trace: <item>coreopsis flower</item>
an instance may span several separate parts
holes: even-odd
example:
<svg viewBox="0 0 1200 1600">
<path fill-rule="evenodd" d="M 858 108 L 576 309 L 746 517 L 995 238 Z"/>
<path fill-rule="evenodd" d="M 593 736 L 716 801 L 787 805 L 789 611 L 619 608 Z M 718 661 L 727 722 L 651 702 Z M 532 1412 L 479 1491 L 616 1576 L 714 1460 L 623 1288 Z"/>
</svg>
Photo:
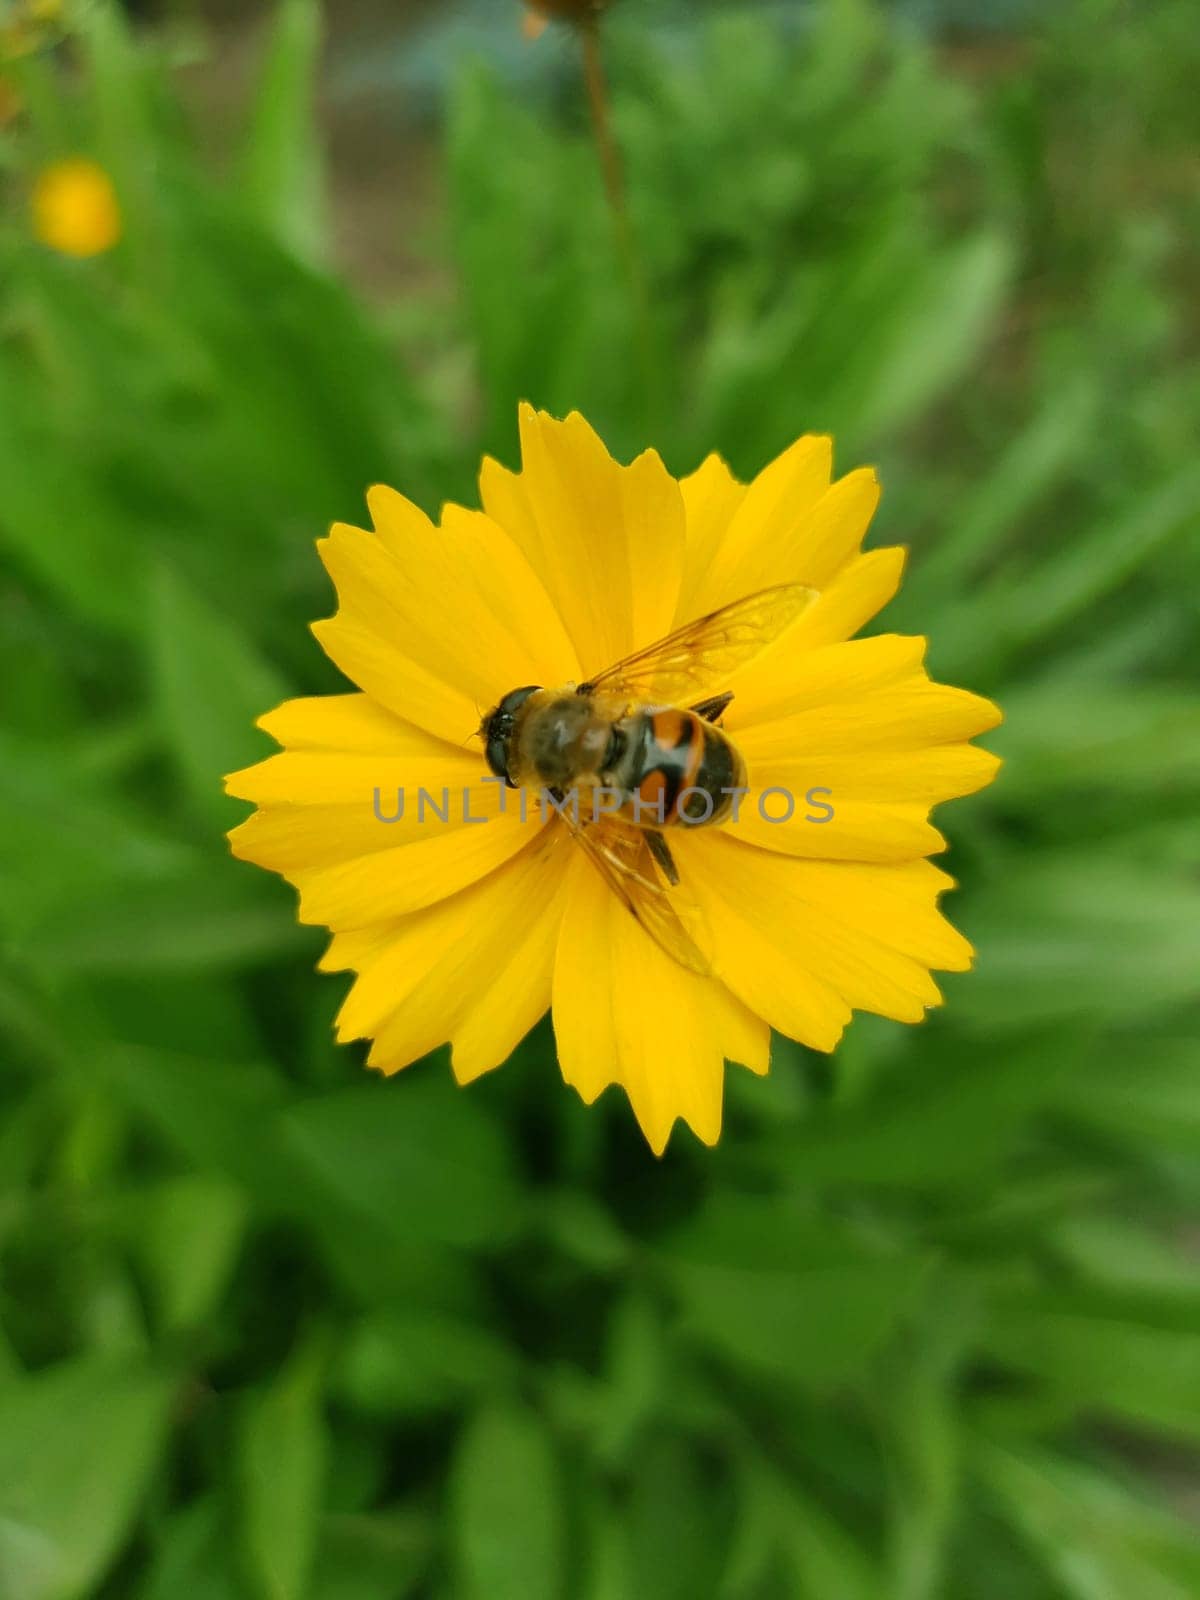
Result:
<svg viewBox="0 0 1200 1600">
<path fill-rule="evenodd" d="M 54 162 L 39 173 L 34 184 L 31 201 L 33 233 L 42 243 L 62 254 L 79 258 L 93 257 L 107 251 L 118 243 L 122 230 L 121 212 L 113 185 L 105 169 L 89 158 L 75 157 Z"/>
<path fill-rule="evenodd" d="M 480 511 L 447 505 L 438 526 L 391 488 L 368 493 L 373 533 L 338 524 L 318 546 L 341 603 L 313 632 L 356 690 L 289 701 L 260 720 L 283 750 L 226 780 L 229 791 L 260 808 L 230 834 L 234 854 L 280 873 L 299 889 L 299 920 L 333 930 L 322 968 L 356 973 L 337 1023 L 340 1039 L 370 1038 L 369 1065 L 392 1074 L 448 1040 L 454 1076 L 463 1084 L 500 1065 L 549 1007 L 562 1075 L 590 1104 L 610 1084 L 622 1085 L 652 1149 L 661 1152 L 678 1117 L 709 1145 L 719 1137 L 725 1062 L 767 1072 L 771 1029 L 830 1052 L 856 1008 L 914 1024 L 942 1000 L 930 970 L 965 970 L 973 952 L 937 907 L 951 880 L 926 858 L 945 847 L 928 818 L 932 804 L 985 786 L 999 763 L 968 740 L 1000 721 L 987 700 L 928 679 L 922 637 L 853 637 L 897 591 L 905 552 L 860 549 L 880 491 L 868 468 L 831 480 L 831 440 L 805 435 L 745 485 L 715 455 L 677 482 L 652 450 L 620 466 L 580 415 L 561 420 L 521 407 L 522 470 L 483 462 Z M 731 793 L 702 815 L 720 776 Z"/>
</svg>

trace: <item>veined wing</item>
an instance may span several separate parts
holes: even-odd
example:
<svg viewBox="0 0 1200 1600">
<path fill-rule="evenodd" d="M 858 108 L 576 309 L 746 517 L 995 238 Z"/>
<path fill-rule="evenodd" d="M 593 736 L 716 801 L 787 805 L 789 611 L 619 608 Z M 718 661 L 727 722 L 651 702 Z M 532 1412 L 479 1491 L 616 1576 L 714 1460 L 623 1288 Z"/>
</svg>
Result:
<svg viewBox="0 0 1200 1600">
<path fill-rule="evenodd" d="M 724 687 L 733 673 L 767 646 L 818 599 L 818 591 L 804 585 L 788 584 L 763 589 L 690 623 L 611 666 L 578 689 L 587 695 L 594 691 L 647 703 L 684 704 L 702 690 Z"/>
<path fill-rule="evenodd" d="M 707 923 L 699 907 L 690 898 L 681 884 L 670 888 L 661 880 L 643 830 L 608 819 L 596 824 L 578 824 L 565 809 L 559 814 L 606 883 L 660 947 L 679 964 L 703 977 L 711 974 L 710 945 Z"/>
</svg>

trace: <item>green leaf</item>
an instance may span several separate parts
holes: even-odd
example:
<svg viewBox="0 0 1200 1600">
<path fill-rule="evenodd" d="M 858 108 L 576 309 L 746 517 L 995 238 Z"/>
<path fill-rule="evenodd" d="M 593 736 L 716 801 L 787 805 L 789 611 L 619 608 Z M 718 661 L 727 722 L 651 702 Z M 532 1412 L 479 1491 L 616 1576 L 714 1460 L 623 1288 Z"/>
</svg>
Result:
<svg viewBox="0 0 1200 1600">
<path fill-rule="evenodd" d="M 162 740 L 173 756 L 189 798 L 199 815 L 227 828 L 237 819 L 238 809 L 220 792 L 223 775 L 265 754 L 263 737 L 254 730 L 254 721 L 286 697 L 283 682 L 234 628 L 169 566 L 160 563 L 151 584 L 147 622 L 147 646 L 152 686 Z"/>
<path fill-rule="evenodd" d="M 731 1531 L 730 1506 L 708 1475 L 693 1443 L 675 1435 L 656 1434 L 642 1444 L 632 1464 L 629 1507 L 627 1513 L 628 1535 L 625 1594 L 650 1594 L 662 1600 L 713 1600 L 719 1591 Z"/>
<path fill-rule="evenodd" d="M 164 1441 L 174 1381 L 149 1371 L 93 1358 L 63 1364 L 0 1389 L 0 1592 L 17 1600 L 80 1600 L 93 1592 L 129 1534 Z"/>
<path fill-rule="evenodd" d="M 1064 1592 L 1078 1600 L 1108 1600 L 1128 1596 L 1143 1600 L 1188 1600 L 1200 1590 L 1200 1541 L 1194 1529 L 1142 1496 L 1127 1491 L 1116 1474 L 1109 1475 L 1043 1450 L 1006 1448 L 982 1441 L 975 1449 L 976 1468 L 1008 1518 L 1054 1573 Z"/>
<path fill-rule="evenodd" d="M 147 283 L 154 281 L 153 238 L 157 214 L 154 165 L 146 160 L 146 151 L 153 148 L 165 155 L 166 129 L 155 113 L 148 55 L 138 48 L 131 22 L 120 6 L 101 0 L 99 4 L 72 6 L 71 23 L 77 27 L 88 69 L 88 84 L 100 158 L 113 178 L 121 204 L 124 242 L 139 274 L 146 274 Z"/>
<path fill-rule="evenodd" d="M 135 565 L 142 555 L 113 500 L 97 492 L 83 464 L 68 453 L 36 395 L 45 375 L 34 376 L 0 343 L 0 476 L 6 488 L 0 523 L 0 541 L 6 556 L 70 614 L 109 631 L 133 632 L 139 624 L 141 587 Z"/>
<path fill-rule="evenodd" d="M 677 1292 L 681 1328 L 690 1338 L 716 1351 L 736 1367 L 803 1388 L 822 1388 L 850 1377 L 866 1363 L 915 1293 L 924 1267 L 913 1257 L 873 1253 L 846 1231 L 793 1218 L 785 1228 L 777 1206 L 730 1196 L 712 1202 L 696 1220 L 674 1237 L 672 1253 L 662 1256 L 662 1267 Z"/>
<path fill-rule="evenodd" d="M 656 1413 L 666 1386 L 668 1356 L 661 1316 L 645 1297 L 631 1292 L 616 1303 L 607 1328 L 603 1398 L 594 1447 L 602 1458 L 615 1465 L 628 1458 L 640 1431 Z"/>
<path fill-rule="evenodd" d="M 980 955 L 969 980 L 956 982 L 952 997 L 957 1017 L 1001 1031 L 1060 1019 L 1128 1021 L 1188 1002 L 1195 994 L 1195 964 L 1189 941 L 1200 917 L 1200 886 L 1113 854 L 1077 849 L 1042 852 L 1034 859 L 1014 857 L 962 921 Z"/>
<path fill-rule="evenodd" d="M 141 813 L 82 767 L 76 743 L 60 740 L 57 745 L 0 735 L 0 762 L 7 777 L 0 798 L 0 866 L 5 882 L 0 922 L 37 964 L 45 952 L 32 931 L 60 919 L 68 925 L 81 915 L 81 906 L 95 895 L 110 907 L 120 895 L 152 893 L 156 884 L 187 874 L 198 862 L 197 854 L 145 820 Z"/>
<path fill-rule="evenodd" d="M 1096 689 L 1091 673 L 1082 681 L 1049 679 L 1005 695 L 1005 724 L 989 737 L 989 745 L 1005 760 L 1004 791 L 1006 803 L 1049 810 L 1046 797 L 1070 789 L 1087 790 L 1090 803 L 1104 816 L 1104 801 L 1096 792 L 1107 790 L 1110 803 L 1114 795 L 1132 794 L 1156 799 L 1165 790 L 1200 789 L 1200 705 L 1191 693 L 1143 685 L 1113 684 L 1104 688 L 1104 717 L 1095 717 Z M 1067 801 L 1055 801 L 1069 830 L 1078 826 L 1075 816 L 1067 817 Z"/>
<path fill-rule="evenodd" d="M 263 73 L 242 158 L 241 188 L 249 209 L 283 244 L 308 261 L 320 260 L 325 250 L 325 208 L 321 151 L 314 108 L 315 82 L 322 40 L 322 10 L 315 0 L 281 0 L 277 6 Z"/>
<path fill-rule="evenodd" d="M 728 1565 L 722 1575 L 721 1600 L 786 1593 L 798 1600 L 885 1600 L 883 1577 L 871 1555 L 826 1508 L 822 1501 L 800 1490 L 785 1471 L 764 1456 L 750 1455 L 740 1464 L 738 1512 L 730 1545 Z"/>
<path fill-rule="evenodd" d="M 453 1549 L 463 1600 L 560 1600 L 565 1591 L 566 1531 L 561 1494 L 561 1472 L 549 1434 L 537 1412 L 515 1404 L 488 1407 L 472 1417 L 457 1444 L 450 1485 Z"/>
<path fill-rule="evenodd" d="M 554 1246 L 587 1268 L 601 1273 L 618 1271 L 628 1258 L 629 1244 L 614 1218 L 593 1196 L 581 1191 L 564 1188 L 541 1195 L 534 1222 Z"/>
<path fill-rule="evenodd" d="M 346 1091 L 311 1099 L 291 1109 L 283 1119 L 288 1148 L 309 1168 L 313 1177 L 351 1209 L 402 1236 L 470 1247 L 510 1237 L 523 1215 L 523 1205 L 502 1133 L 452 1080 L 442 1065 L 384 1082 L 368 1082 Z"/>
<path fill-rule="evenodd" d="M 787 1159 L 804 1185 L 843 1182 L 910 1187 L 916 1190 L 975 1183 L 1007 1153 L 1039 1108 L 1053 1098 L 1057 1085 L 1069 1076 L 1083 1054 L 1082 1040 L 1048 1030 L 1000 1044 L 979 1042 L 968 1061 L 958 1054 L 939 1061 L 931 1045 L 922 1054 L 921 1071 L 910 1076 L 901 1070 L 891 1091 L 862 1104 L 816 1112 L 788 1141 Z M 991 953 L 986 944 L 982 961 L 986 965 Z"/>
<path fill-rule="evenodd" d="M 223 855 L 214 854 L 209 868 L 130 884 L 124 891 L 114 886 L 83 892 L 34 921 L 26 936 L 35 941 L 37 961 L 50 974 L 171 974 L 245 970 L 300 951 L 314 936 L 294 923 L 273 888 Z"/>
<path fill-rule="evenodd" d="M 1085 1078 L 1063 1081 L 1056 1096 L 1056 1107 L 1075 1120 L 1124 1145 L 1195 1157 L 1200 1154 L 1200 1099 L 1196 1094 L 1195 1040 L 1193 1034 L 1183 1031 L 1162 1038 L 1139 1033 L 1134 1039 L 1116 1041 L 1110 1051 L 1094 1063 Z M 1137 1069 L 1131 1072 L 1129 1063 L 1136 1053 Z"/>
<path fill-rule="evenodd" d="M 1114 1295 L 1127 1295 L 1144 1306 L 1157 1302 L 1165 1308 L 1178 1307 L 1200 1313 L 1200 1272 L 1191 1253 L 1175 1244 L 1163 1231 L 1155 1231 L 1138 1221 L 1106 1214 L 1072 1216 L 1057 1224 L 1048 1241 L 1053 1251 L 1085 1280 Z"/>
<path fill-rule="evenodd" d="M 1030 571 L 980 587 L 967 602 L 959 606 L 940 633 L 939 654 L 961 672 L 996 669 L 1040 641 L 1059 632 L 1149 564 L 1168 544 L 1200 526 L 1200 467 L 1189 463 L 1135 496 L 1112 517 L 1070 541 Z"/>
<path fill-rule="evenodd" d="M 993 604 L 1008 609 L 1007 625 L 998 629 L 1012 648 L 1062 627 L 1113 590 L 1163 550 L 1169 541 L 1200 529 L 1200 466 L 1189 465 L 1141 492 L 1122 514 L 1102 525 L 1072 549 L 1059 552 L 1037 569 L 1031 581 L 1021 583 L 1006 595 L 990 595 Z"/>
<path fill-rule="evenodd" d="M 888 1593 L 895 1600 L 923 1600 L 944 1590 L 949 1547 L 959 1507 L 960 1487 L 959 1418 L 955 1392 L 973 1330 L 973 1306 L 954 1278 L 947 1275 L 933 1282 L 920 1315 L 903 1340 L 895 1341 L 881 1365 L 876 1397 L 889 1482 L 889 1564 L 892 1578 Z"/>
<path fill-rule="evenodd" d="M 946 524 L 934 549 L 920 556 L 901 600 L 902 614 L 916 615 L 910 601 L 913 591 L 928 605 L 932 595 L 944 598 L 955 593 L 967 580 L 972 571 L 1012 534 L 1041 498 L 1057 487 L 1083 453 L 1094 432 L 1097 403 L 1096 383 L 1090 371 L 1078 379 L 1070 378 L 1049 388 L 1040 409 L 1003 450 L 995 465 L 971 492 L 965 503 L 947 509 Z"/>
<path fill-rule="evenodd" d="M 138 1591 L 138 1600 L 176 1600 L 185 1595 L 191 1600 L 242 1600 L 242 1592 L 235 1576 L 218 1496 L 213 1495 L 194 1498 L 156 1530 L 144 1585 Z"/>
<path fill-rule="evenodd" d="M 196 1058 L 127 1044 L 118 1047 L 110 1044 L 95 1053 L 94 1065 L 121 1100 L 149 1124 L 162 1142 L 205 1171 L 227 1173 L 256 1198 L 257 1205 L 272 1214 L 310 1201 L 303 1168 L 288 1158 L 277 1135 L 276 1112 L 286 1101 L 285 1087 L 278 1073 L 261 1061 Z"/>
<path fill-rule="evenodd" d="M 310 1592 L 310 1600 L 381 1600 L 401 1600 L 417 1591 L 429 1565 L 434 1532 L 431 1520 L 418 1510 L 405 1509 L 400 1511 L 326 1517 L 321 1526 L 320 1547 Z"/>
<path fill-rule="evenodd" d="M 820 1387 L 851 1378 L 864 1364 L 889 1331 L 914 1286 L 916 1268 L 912 1260 L 900 1259 L 815 1266 L 799 1273 L 741 1269 L 733 1266 L 682 1267 L 673 1274 L 680 1292 L 683 1330 L 740 1368 L 758 1369 L 765 1376 L 786 1380 L 801 1388 Z"/>
<path fill-rule="evenodd" d="M 307 1593 L 316 1550 L 318 1520 L 323 1498 L 328 1436 L 323 1411 L 324 1340 L 312 1339 L 294 1355 L 268 1388 L 248 1398 L 239 1429 L 236 1466 L 239 1497 L 239 1523 L 246 1576 L 254 1594 L 265 1600 L 300 1600 Z"/>
<path fill-rule="evenodd" d="M 869 1550 L 837 1521 L 816 1498 L 791 1490 L 780 1492 L 777 1513 L 780 1520 L 780 1540 L 787 1570 L 792 1574 L 797 1600 L 826 1600 L 835 1594 L 839 1600 L 897 1600 L 885 1584 Z"/>
<path fill-rule="evenodd" d="M 934 261 L 903 304 L 874 359 L 874 369 L 864 383 L 865 392 L 851 416 L 856 438 L 876 439 L 916 417 L 964 374 L 978 353 L 999 312 L 1015 258 L 1010 243 L 997 233 L 984 233 L 966 241 Z"/>
<path fill-rule="evenodd" d="M 131 1220 L 135 1248 L 148 1274 L 159 1326 L 165 1334 L 197 1327 L 211 1313 L 223 1293 L 236 1258 L 246 1219 L 246 1205 L 240 1191 L 226 1180 L 205 1174 L 172 1179 L 136 1193 Z"/>
<path fill-rule="evenodd" d="M 339 1363 L 336 1380 L 340 1395 L 358 1410 L 379 1418 L 432 1414 L 464 1404 L 468 1398 L 514 1386 L 520 1370 L 515 1352 L 496 1332 L 483 1324 L 431 1308 L 417 1307 L 374 1315 L 353 1330 Z"/>
<path fill-rule="evenodd" d="M 1083 1415 L 1107 1415 L 1147 1429 L 1192 1441 L 1200 1439 L 1200 1368 L 1195 1334 L 1189 1320 L 1184 1326 L 1156 1325 L 1147 1317 L 1138 1318 L 1123 1301 L 1112 1307 L 1028 1294 L 1024 1299 L 998 1303 L 990 1311 L 982 1331 L 982 1345 L 989 1355 L 1038 1379 L 1047 1398 Z"/>
</svg>

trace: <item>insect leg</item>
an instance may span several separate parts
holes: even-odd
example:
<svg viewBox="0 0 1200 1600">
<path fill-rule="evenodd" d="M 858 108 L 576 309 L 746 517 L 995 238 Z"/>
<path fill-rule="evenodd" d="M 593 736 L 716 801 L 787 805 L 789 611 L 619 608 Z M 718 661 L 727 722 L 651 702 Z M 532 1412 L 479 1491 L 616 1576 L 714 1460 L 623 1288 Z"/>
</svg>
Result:
<svg viewBox="0 0 1200 1600">
<path fill-rule="evenodd" d="M 719 723 L 721 717 L 734 697 L 733 691 L 727 691 L 696 703 L 688 709 L 704 720 L 714 724 Z"/>
<path fill-rule="evenodd" d="M 668 844 L 662 834 L 655 830 L 645 830 L 646 842 L 655 861 L 662 871 L 669 885 L 673 887 L 679 884 L 679 874 Z"/>
</svg>

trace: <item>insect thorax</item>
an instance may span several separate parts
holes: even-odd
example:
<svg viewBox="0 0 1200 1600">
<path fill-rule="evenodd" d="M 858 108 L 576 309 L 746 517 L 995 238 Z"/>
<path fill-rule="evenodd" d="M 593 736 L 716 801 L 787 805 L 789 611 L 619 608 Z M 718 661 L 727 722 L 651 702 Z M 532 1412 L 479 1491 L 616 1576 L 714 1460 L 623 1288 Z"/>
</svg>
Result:
<svg viewBox="0 0 1200 1600">
<path fill-rule="evenodd" d="M 553 788 L 567 789 L 582 781 L 595 781 L 601 774 L 611 741 L 612 722 L 599 715 L 589 699 L 573 693 L 548 692 L 530 705 L 519 732 L 518 750 L 521 769 L 542 785 Z"/>
</svg>

